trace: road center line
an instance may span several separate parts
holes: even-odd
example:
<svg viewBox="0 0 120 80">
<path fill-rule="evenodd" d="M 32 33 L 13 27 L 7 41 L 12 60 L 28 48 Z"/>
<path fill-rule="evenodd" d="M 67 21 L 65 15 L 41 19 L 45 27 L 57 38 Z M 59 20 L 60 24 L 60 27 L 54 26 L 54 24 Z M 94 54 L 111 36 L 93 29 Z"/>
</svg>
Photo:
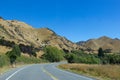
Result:
<svg viewBox="0 0 120 80">
<path fill-rule="evenodd" d="M 53 75 L 47 71 L 47 70 L 42 67 L 43 72 L 44 72 L 50 76 L 53 80 L 60 80 L 58 79 Z"/>
<path fill-rule="evenodd" d="M 12 74 L 7 78 L 4 80 L 8 80 L 17 73 L 22 70 L 28 67 L 24 67 L 18 70 Z"/>
</svg>

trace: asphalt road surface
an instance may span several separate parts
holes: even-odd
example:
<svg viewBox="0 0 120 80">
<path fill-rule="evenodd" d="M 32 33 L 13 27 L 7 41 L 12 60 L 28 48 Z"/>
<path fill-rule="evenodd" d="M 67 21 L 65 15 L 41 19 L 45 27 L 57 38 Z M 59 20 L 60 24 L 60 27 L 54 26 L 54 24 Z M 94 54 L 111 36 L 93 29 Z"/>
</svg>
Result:
<svg viewBox="0 0 120 80">
<path fill-rule="evenodd" d="M 35 64 L 26 66 L 19 68 L 14 69 L 9 71 L 5 73 L 0 76 L 0 80 L 96 80 L 91 78 L 90 78 L 80 75 L 69 72 L 56 68 L 56 66 L 60 63 L 49 63 L 47 64 Z"/>
</svg>

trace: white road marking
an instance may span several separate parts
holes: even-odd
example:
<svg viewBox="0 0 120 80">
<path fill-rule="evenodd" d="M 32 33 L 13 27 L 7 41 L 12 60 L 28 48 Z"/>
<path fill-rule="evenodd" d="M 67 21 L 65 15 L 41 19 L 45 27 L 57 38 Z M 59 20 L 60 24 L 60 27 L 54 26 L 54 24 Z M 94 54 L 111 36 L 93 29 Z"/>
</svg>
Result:
<svg viewBox="0 0 120 80">
<path fill-rule="evenodd" d="M 15 75 L 15 74 L 24 69 L 28 67 L 24 67 L 18 70 L 12 74 L 7 78 L 4 80 L 8 80 Z"/>
</svg>

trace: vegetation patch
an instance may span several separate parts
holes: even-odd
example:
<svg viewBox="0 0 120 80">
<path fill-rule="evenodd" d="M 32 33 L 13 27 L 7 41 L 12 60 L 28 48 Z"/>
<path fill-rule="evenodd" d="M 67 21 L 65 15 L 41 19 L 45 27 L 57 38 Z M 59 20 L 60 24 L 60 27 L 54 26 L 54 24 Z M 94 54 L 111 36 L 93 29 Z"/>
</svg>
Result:
<svg viewBox="0 0 120 80">
<path fill-rule="evenodd" d="M 42 59 L 47 60 L 51 62 L 58 62 L 64 59 L 64 52 L 63 51 L 58 49 L 58 48 L 50 46 L 46 46 L 44 49 L 44 53 L 45 52 L 43 56 L 42 55 Z"/>
<path fill-rule="evenodd" d="M 99 48 L 98 50 L 98 54 L 94 54 L 90 53 L 88 54 L 83 51 L 78 50 L 74 51 L 71 51 L 71 53 L 66 53 L 65 57 L 68 62 L 71 63 L 78 63 L 93 64 L 120 64 L 120 53 L 116 53 L 110 54 L 106 53 L 101 49 L 103 48 Z"/>
<path fill-rule="evenodd" d="M 17 58 L 16 63 L 28 64 L 37 63 L 42 63 L 47 62 L 47 60 L 39 59 L 41 58 L 32 57 L 22 56 L 21 54 L 21 56 Z"/>
<path fill-rule="evenodd" d="M 18 45 L 14 45 L 13 49 L 10 51 L 9 51 L 4 55 L 0 55 L 0 68 L 4 68 L 3 67 L 11 65 L 13 67 L 15 67 L 16 63 L 18 65 L 22 63 L 23 64 L 27 64 L 36 63 L 40 63 L 47 62 L 47 60 L 44 60 L 40 58 L 35 57 L 32 53 L 33 56 L 28 57 L 26 56 L 21 55 L 21 51 Z M 35 51 L 34 54 L 36 54 Z"/>
<path fill-rule="evenodd" d="M 6 55 L 0 55 L 0 67 L 3 67 L 10 64 L 9 59 Z"/>
<path fill-rule="evenodd" d="M 67 53 L 65 56 L 65 57 L 69 63 L 80 63 L 93 64 L 100 64 L 101 62 L 97 55 L 95 54 L 87 54 L 82 51 L 78 51 L 80 50 L 76 51 L 72 51 L 71 53 Z"/>
</svg>

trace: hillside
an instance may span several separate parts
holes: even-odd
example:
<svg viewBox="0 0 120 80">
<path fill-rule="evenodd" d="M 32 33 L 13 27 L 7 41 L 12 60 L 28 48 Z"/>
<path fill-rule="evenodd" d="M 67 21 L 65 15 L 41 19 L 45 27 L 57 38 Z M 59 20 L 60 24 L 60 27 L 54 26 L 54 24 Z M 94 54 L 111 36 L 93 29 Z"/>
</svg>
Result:
<svg viewBox="0 0 120 80">
<path fill-rule="evenodd" d="M 109 49 L 111 49 L 111 52 L 120 52 L 120 40 L 116 38 L 114 39 L 104 36 L 102 37 L 101 37 L 97 39 L 91 39 L 87 41 L 81 41 L 83 42 L 79 41 L 81 42 L 77 42 L 77 44 L 82 46 L 86 48 L 90 48 L 95 51 L 99 49 L 98 48 L 102 47 L 104 50 Z"/>
<path fill-rule="evenodd" d="M 74 43 L 73 43 L 65 38 L 58 35 L 53 31 L 47 28 L 44 28 L 36 29 L 29 25 L 23 22 L 22 22 L 15 20 L 5 20 L 1 18 L 0 19 L 0 39 L 4 39 L 6 42 L 6 43 L 8 42 L 20 45 L 31 46 L 38 49 L 38 51 L 44 46 L 48 45 L 55 46 L 60 49 L 62 49 L 68 51 L 75 49 L 77 49 L 80 47 Z M 4 46 L 5 45 L 0 45 L 1 49 L 3 48 L 4 50 L 5 51 L 1 50 L 0 51 L 1 52 L 8 52 L 6 51 L 10 50 L 10 46 L 9 48 Z"/>
</svg>

